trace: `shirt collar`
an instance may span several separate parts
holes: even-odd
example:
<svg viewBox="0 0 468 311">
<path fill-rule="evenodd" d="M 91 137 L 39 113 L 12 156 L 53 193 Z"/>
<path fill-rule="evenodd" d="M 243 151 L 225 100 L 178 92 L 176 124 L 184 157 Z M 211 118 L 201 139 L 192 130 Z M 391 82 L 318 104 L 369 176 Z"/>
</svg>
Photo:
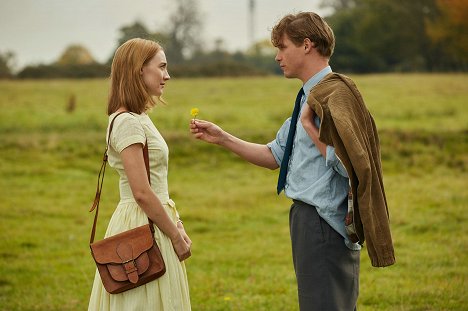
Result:
<svg viewBox="0 0 468 311">
<path fill-rule="evenodd" d="M 332 70 L 330 66 L 327 66 L 319 72 L 317 73 L 312 77 L 303 85 L 303 89 L 306 96 L 307 98 L 311 89 L 316 85 L 328 74 L 332 72 Z"/>
</svg>

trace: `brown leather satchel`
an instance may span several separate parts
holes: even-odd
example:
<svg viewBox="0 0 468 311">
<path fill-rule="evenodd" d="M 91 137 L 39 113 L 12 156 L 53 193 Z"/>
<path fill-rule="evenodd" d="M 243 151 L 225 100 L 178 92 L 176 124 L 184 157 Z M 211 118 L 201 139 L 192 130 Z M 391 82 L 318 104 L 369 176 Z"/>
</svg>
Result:
<svg viewBox="0 0 468 311">
<path fill-rule="evenodd" d="M 94 240 L 97 221 L 99 204 L 107 161 L 107 153 L 109 146 L 111 133 L 114 121 L 116 117 L 125 112 L 121 112 L 115 116 L 110 125 L 109 129 L 107 145 L 104 153 L 103 162 L 98 177 L 98 182 L 95 199 L 90 212 L 96 209 L 91 235 L 90 242 L 91 254 L 96 263 L 103 284 L 107 292 L 114 294 L 120 293 L 139 286 L 161 277 L 166 271 L 164 262 L 160 251 L 154 237 L 154 226 L 152 221 L 148 218 L 148 224 L 123 232 L 96 242 Z M 143 150 L 148 179 L 150 182 L 149 160 L 147 143 L 146 142 Z"/>
</svg>

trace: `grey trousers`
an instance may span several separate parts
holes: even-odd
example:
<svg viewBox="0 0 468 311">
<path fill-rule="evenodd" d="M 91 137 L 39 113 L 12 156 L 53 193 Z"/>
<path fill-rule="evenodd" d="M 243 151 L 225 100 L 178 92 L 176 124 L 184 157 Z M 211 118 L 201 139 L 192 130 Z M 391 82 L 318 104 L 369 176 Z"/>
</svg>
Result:
<svg viewBox="0 0 468 311">
<path fill-rule="evenodd" d="M 300 311 L 349 311 L 356 310 L 359 286 L 360 251 L 352 251 L 345 246 L 343 237 L 332 228 L 318 214 L 315 207 L 299 201 L 294 200 L 290 212 L 290 230 L 292 245 L 292 256 L 297 280 Z"/>
</svg>

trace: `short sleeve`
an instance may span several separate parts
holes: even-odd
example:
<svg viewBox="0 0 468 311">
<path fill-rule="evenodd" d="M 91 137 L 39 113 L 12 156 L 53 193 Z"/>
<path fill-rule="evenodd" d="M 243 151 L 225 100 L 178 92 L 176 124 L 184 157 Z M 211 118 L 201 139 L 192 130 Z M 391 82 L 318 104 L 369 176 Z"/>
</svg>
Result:
<svg viewBox="0 0 468 311">
<path fill-rule="evenodd" d="M 281 166 L 281 164 L 283 157 L 288 135 L 290 125 L 291 121 L 291 118 L 288 118 L 283 124 L 279 130 L 278 131 L 275 140 L 274 140 L 267 144 L 267 145 L 270 149 L 278 165 Z"/>
<path fill-rule="evenodd" d="M 127 147 L 133 144 L 140 143 L 144 145 L 146 140 L 145 132 L 141 124 L 138 119 L 134 116 L 130 114 L 125 114 L 120 116 L 115 119 L 110 139 L 110 144 L 113 149 L 120 153 Z"/>
</svg>

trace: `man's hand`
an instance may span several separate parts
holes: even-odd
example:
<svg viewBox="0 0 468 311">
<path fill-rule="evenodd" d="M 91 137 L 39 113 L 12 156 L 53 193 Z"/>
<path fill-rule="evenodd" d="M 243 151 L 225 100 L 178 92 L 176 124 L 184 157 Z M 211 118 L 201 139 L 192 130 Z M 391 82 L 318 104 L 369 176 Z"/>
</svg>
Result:
<svg viewBox="0 0 468 311">
<path fill-rule="evenodd" d="M 220 127 L 213 123 L 206 121 L 200 120 L 196 120 L 192 119 L 190 123 L 190 130 L 194 138 L 210 143 L 216 144 L 220 144 L 224 136 L 224 131 Z"/>
<path fill-rule="evenodd" d="M 300 119 L 302 124 L 304 128 L 310 136 L 311 134 L 317 136 L 318 138 L 318 129 L 316 126 L 314 122 L 315 117 L 315 113 L 309 105 L 305 104 L 302 110 L 301 117 Z M 314 140 L 312 137 L 311 138 Z"/>
<path fill-rule="evenodd" d="M 310 106 L 306 104 L 303 109 L 301 115 L 301 119 L 300 119 L 303 126 L 308 135 L 314 143 L 322 155 L 326 158 L 326 145 L 319 140 L 319 130 L 315 124 L 314 120 L 315 120 L 316 115 L 315 113 Z"/>
<path fill-rule="evenodd" d="M 190 123 L 190 131 L 194 138 L 210 143 L 219 145 L 236 154 L 245 160 L 253 164 L 270 169 L 275 169 L 279 167 L 270 149 L 267 145 L 248 142 L 234 136 L 223 130 L 215 124 L 207 121 L 199 120 L 194 119 Z"/>
</svg>

